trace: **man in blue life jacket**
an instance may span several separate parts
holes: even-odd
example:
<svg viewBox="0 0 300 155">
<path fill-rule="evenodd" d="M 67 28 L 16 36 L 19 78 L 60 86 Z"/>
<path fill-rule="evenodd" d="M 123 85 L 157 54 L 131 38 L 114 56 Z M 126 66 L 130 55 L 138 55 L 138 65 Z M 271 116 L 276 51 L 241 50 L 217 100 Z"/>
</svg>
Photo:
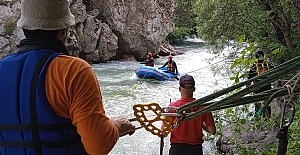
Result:
<svg viewBox="0 0 300 155">
<path fill-rule="evenodd" d="M 75 24 L 75 17 L 71 14 L 68 0 L 21 0 L 21 17 L 17 23 L 17 27 L 22 28 L 26 38 L 20 41 L 18 45 L 18 52 L 7 56 L 0 61 L 0 155 L 65 155 L 108 154 L 115 145 L 120 136 L 133 132 L 134 127 L 129 120 L 121 116 L 112 118 L 108 118 L 105 113 L 100 87 L 91 65 L 79 58 L 70 56 L 68 51 L 64 44 L 67 34 L 68 27 Z"/>
<path fill-rule="evenodd" d="M 273 64 L 272 66 L 268 61 L 265 60 L 265 55 L 263 51 L 259 50 L 255 52 L 255 57 L 257 61 L 252 65 L 248 73 L 248 79 L 250 79 L 262 73 L 267 71 L 271 68 L 273 68 Z M 256 94 L 265 91 L 270 90 L 272 88 L 271 85 L 271 84 L 268 85 L 254 92 L 252 92 Z M 270 117 L 271 115 L 271 108 L 269 105 L 266 109 L 266 112 L 265 117 Z M 258 111 L 261 107 L 261 103 L 255 103 L 255 113 L 259 112 Z M 253 81 L 253 84 L 255 84 L 260 80 L 255 80 L 257 81 Z"/>
</svg>

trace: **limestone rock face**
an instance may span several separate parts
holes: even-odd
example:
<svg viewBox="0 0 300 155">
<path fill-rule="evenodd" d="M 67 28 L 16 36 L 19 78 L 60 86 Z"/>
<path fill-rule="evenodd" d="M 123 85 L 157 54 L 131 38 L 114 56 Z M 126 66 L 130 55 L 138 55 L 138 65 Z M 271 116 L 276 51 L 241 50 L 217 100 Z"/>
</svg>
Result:
<svg viewBox="0 0 300 155">
<path fill-rule="evenodd" d="M 16 2 L 14 3 L 10 1 L 8 1 L 2 5 L 0 5 L 0 59 L 17 50 L 16 46 L 19 42 L 21 39 L 25 38 L 21 30 L 16 28 L 16 23 L 20 15 L 21 10 L 20 9 L 20 2 Z"/>
<path fill-rule="evenodd" d="M 155 55 L 159 54 L 161 51 L 173 53 L 175 49 L 169 48 L 165 48 L 165 38 L 173 29 L 174 25 L 171 20 L 176 5 L 175 0 L 130 0 L 126 1 L 106 0 L 96 0 L 84 1 L 85 5 L 82 0 L 71 0 L 71 11 L 74 15 L 76 24 L 72 27 L 68 29 L 68 36 L 65 43 L 69 50 L 69 54 L 83 59 L 90 63 L 97 63 L 120 59 L 133 60 L 143 60 L 146 54 L 150 51 Z M 0 59 L 9 54 L 17 51 L 17 45 L 21 39 L 25 38 L 21 29 L 16 27 L 16 23 L 20 15 L 20 0 L 6 1 L 0 4 Z"/>
<path fill-rule="evenodd" d="M 176 5 L 175 1 L 171 0 L 162 0 L 158 1 L 154 0 L 133 0 L 125 1 L 105 0 L 101 1 L 97 0 L 93 0 L 93 8 L 101 8 L 104 10 L 103 13 L 104 20 L 106 21 L 112 30 L 118 37 L 118 43 L 120 50 L 125 54 L 129 54 L 134 56 L 138 60 L 142 59 L 148 51 L 152 51 L 154 55 L 159 53 L 161 45 L 167 35 L 173 30 L 174 26 L 171 20 L 172 15 Z"/>
</svg>

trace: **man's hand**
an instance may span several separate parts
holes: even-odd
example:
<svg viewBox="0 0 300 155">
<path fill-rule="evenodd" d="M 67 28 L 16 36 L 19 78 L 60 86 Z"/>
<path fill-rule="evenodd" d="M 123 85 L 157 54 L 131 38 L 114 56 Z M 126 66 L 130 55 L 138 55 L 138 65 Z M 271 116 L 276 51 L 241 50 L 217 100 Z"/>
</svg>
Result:
<svg viewBox="0 0 300 155">
<path fill-rule="evenodd" d="M 135 127 L 128 119 L 121 116 L 117 116 L 119 117 L 115 117 L 111 119 L 111 121 L 117 128 L 119 132 L 119 135 L 122 136 L 127 134 L 132 135 L 134 132 Z"/>
<path fill-rule="evenodd" d="M 205 122 L 203 122 L 202 127 L 205 131 L 213 135 L 215 135 L 216 131 L 216 127 L 214 126 L 207 126 Z"/>
</svg>

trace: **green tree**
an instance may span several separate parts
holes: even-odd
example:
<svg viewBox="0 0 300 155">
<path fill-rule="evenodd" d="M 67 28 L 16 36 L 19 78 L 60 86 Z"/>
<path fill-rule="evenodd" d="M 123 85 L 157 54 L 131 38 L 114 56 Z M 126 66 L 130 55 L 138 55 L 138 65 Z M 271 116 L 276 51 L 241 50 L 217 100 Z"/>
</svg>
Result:
<svg viewBox="0 0 300 155">
<path fill-rule="evenodd" d="M 172 18 L 175 25 L 175 27 L 173 31 L 168 35 L 166 39 L 171 43 L 181 42 L 185 40 L 187 35 L 188 36 L 190 35 L 194 35 L 197 33 L 196 28 L 196 22 L 194 19 L 196 18 L 196 14 L 193 11 L 193 4 L 197 1 L 195 0 L 177 0 L 176 2 L 177 6 L 174 13 Z"/>
<path fill-rule="evenodd" d="M 251 0 L 208 0 L 206 1 L 197 1 L 194 5 L 194 10 L 197 15 L 197 28 L 199 36 L 215 49 L 220 51 L 226 46 L 230 45 L 241 48 L 235 48 L 238 50 L 245 47 L 237 43 L 240 36 L 245 35 L 245 39 L 251 42 L 254 42 L 257 47 L 270 54 L 274 50 L 279 49 L 288 54 L 293 53 L 295 49 L 298 49 L 299 37 L 296 32 L 296 29 L 292 26 L 294 22 L 294 16 L 291 10 L 292 6 L 289 0 L 259 0 L 255 1 Z"/>
<path fill-rule="evenodd" d="M 292 4 L 295 16 L 296 22 L 296 23 L 291 26 L 293 27 L 297 27 L 299 36 L 300 36 L 300 1 L 296 0 L 291 0 L 291 4 Z"/>
<path fill-rule="evenodd" d="M 300 4 L 299 0 L 227 0 L 212 0 L 200 1 L 200 0 L 193 4 L 193 10 L 197 16 L 197 29 L 199 37 L 206 41 L 207 45 L 216 53 L 221 53 L 224 49 L 224 48 L 229 46 L 235 50 L 230 51 L 228 59 L 232 60 L 233 64 L 230 64 L 230 69 L 234 72 L 230 80 L 235 80 L 235 83 L 239 83 L 239 81 L 247 76 L 247 67 L 254 63 L 253 53 L 259 48 L 266 52 L 269 58 L 270 59 L 276 62 L 277 59 L 283 55 L 288 59 L 299 56 L 300 30 Z M 294 123 L 290 128 L 289 133 L 294 139 L 294 141 L 289 139 L 288 151 L 287 154 L 299 154 L 299 149 L 294 149 L 299 147 L 299 137 L 295 134 L 299 132 L 295 126 L 299 125 L 296 120 Z M 245 105 L 245 106 L 226 109 L 226 111 L 235 111 L 234 115 L 230 116 L 231 112 L 221 117 L 230 121 L 239 122 L 238 118 L 242 118 L 243 114 L 248 113 L 243 108 L 247 109 L 250 105 Z M 253 150 L 241 147 L 240 150 L 237 154 L 253 154 Z M 271 146 L 270 150 L 262 153 L 264 154 L 276 154 L 277 150 L 277 146 Z M 232 143 L 238 143 L 238 139 Z M 296 117 L 298 121 L 300 116 Z M 260 123 L 256 121 L 255 124 Z"/>
</svg>

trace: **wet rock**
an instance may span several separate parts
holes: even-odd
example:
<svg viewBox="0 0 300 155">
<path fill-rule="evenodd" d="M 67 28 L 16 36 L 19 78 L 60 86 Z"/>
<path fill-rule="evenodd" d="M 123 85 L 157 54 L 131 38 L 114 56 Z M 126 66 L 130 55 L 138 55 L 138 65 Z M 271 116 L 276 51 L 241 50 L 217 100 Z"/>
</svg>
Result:
<svg viewBox="0 0 300 155">
<path fill-rule="evenodd" d="M 82 0 L 70 0 L 71 4 L 70 8 L 75 17 L 75 25 L 68 30 L 68 36 L 65 42 L 70 55 L 82 58 L 90 63 L 94 63 L 105 62 L 111 60 L 117 60 L 130 56 L 130 60 L 143 60 L 147 52 L 151 51 L 156 56 L 162 49 L 169 49 L 165 52 L 177 53 L 173 49 L 163 45 L 165 38 L 173 29 L 174 25 L 171 20 L 176 4 L 175 0 L 135 0 L 127 1 L 99 0 L 85 1 L 86 5 L 84 4 Z M 16 27 L 16 23 L 20 15 L 20 1 L 15 0 L 0 4 L 0 36 L 3 41 L 0 48 L 0 59 L 11 53 L 18 51 L 16 46 L 24 36 L 21 29 Z M 122 54 L 125 56 L 117 56 L 117 50 L 118 54 Z"/>
</svg>

